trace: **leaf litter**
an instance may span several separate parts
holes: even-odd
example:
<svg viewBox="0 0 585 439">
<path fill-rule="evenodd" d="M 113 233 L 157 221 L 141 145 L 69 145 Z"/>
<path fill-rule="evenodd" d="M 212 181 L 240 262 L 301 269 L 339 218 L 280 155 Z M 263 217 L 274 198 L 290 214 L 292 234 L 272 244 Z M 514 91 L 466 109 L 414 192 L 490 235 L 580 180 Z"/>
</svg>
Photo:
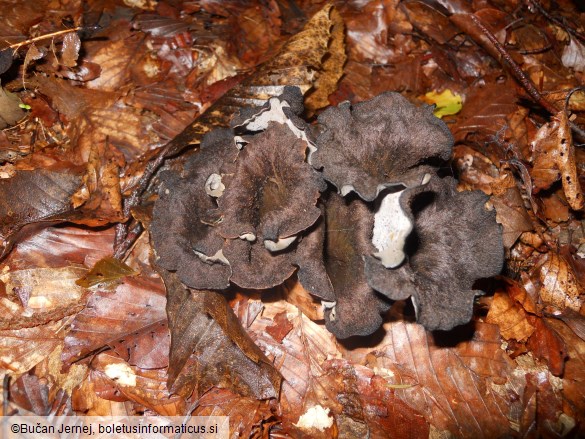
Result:
<svg viewBox="0 0 585 439">
<path fill-rule="evenodd" d="M 59 8 L 48 7 L 50 2 L 5 2 L 0 27 L 0 73 L 3 87 L 0 96 L 0 299 L 3 310 L 0 337 L 0 366 L 11 378 L 9 407 L 12 412 L 142 415 L 146 410 L 165 416 L 185 414 L 194 407 L 193 415 L 230 415 L 230 432 L 247 437 L 427 437 L 431 434 L 464 437 L 585 435 L 584 273 L 582 224 L 584 171 L 582 93 L 574 90 L 583 82 L 583 19 L 572 3 L 475 3 L 377 0 L 320 8 L 317 2 L 234 2 L 152 2 L 146 12 L 121 1 L 88 2 L 84 17 L 75 2 L 61 2 Z M 226 124 L 237 110 L 281 93 L 283 85 L 296 84 L 313 95 L 304 96 L 309 115 L 346 100 L 357 103 L 386 91 L 398 91 L 418 105 L 429 91 L 448 98 L 443 117 L 455 139 L 453 159 L 441 172 L 459 177 L 459 189 L 485 191 L 503 227 L 507 264 L 501 276 L 488 282 L 486 296 L 476 298 L 472 323 L 445 333 L 429 333 L 413 321 L 415 310 L 402 300 L 383 314 L 384 327 L 366 339 L 337 340 L 325 328 L 321 308 L 294 278 L 264 294 L 234 289 L 228 295 L 187 289 L 174 279 L 170 289 L 153 268 L 150 241 L 139 229 L 149 227 L 149 205 L 158 189 L 157 159 L 188 151 L 163 165 L 179 171 L 206 131 Z M 128 267 L 94 268 L 100 259 L 111 257 L 116 248 Z M 102 276 L 80 286 L 74 282 L 92 269 Z M 304 414 L 323 414 L 322 425 L 300 422 Z"/>
</svg>

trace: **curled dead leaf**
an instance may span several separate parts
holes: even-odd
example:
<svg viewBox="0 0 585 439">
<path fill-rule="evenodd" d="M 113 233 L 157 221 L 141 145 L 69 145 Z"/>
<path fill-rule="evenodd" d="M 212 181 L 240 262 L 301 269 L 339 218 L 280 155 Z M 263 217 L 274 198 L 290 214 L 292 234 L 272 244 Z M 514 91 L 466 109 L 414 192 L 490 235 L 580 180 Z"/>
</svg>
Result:
<svg viewBox="0 0 585 439">
<path fill-rule="evenodd" d="M 533 166 L 531 174 L 535 191 L 548 188 L 556 181 L 561 180 L 564 192 L 568 202 L 573 210 L 581 210 L 585 204 L 585 200 L 579 180 L 576 167 L 575 154 L 571 131 L 566 112 L 562 111 L 552 117 L 552 121 L 540 127 L 531 144 L 533 151 Z"/>
<path fill-rule="evenodd" d="M 532 271 L 532 276 L 537 278 L 540 284 L 540 288 L 538 293 L 540 298 L 544 303 L 553 307 L 554 309 L 562 311 L 566 308 L 579 312 L 583 303 L 584 298 L 582 294 L 582 288 L 572 268 L 566 260 L 564 256 L 555 253 L 551 251 L 543 256 Z"/>
</svg>

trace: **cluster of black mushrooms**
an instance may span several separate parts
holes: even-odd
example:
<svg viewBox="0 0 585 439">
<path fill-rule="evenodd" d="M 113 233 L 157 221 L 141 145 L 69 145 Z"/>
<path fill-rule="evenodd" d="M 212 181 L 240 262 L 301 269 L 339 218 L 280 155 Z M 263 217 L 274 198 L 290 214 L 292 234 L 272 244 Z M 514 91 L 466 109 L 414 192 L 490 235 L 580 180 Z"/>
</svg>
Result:
<svg viewBox="0 0 585 439">
<path fill-rule="evenodd" d="M 271 289 L 296 274 L 303 287 L 322 301 L 327 328 L 338 338 L 369 335 L 382 326 L 382 316 L 394 301 L 412 298 L 418 322 L 430 330 L 448 330 L 471 320 L 474 298 L 483 292 L 472 289 L 476 280 L 499 274 L 504 258 L 501 227 L 495 220 L 495 211 L 485 207 L 489 197 L 478 191 L 457 192 L 455 178 L 440 175 L 452 153 L 453 138 L 444 122 L 434 116 L 432 106 L 417 107 L 398 93 L 386 92 L 370 100 L 352 105 L 347 102 L 325 110 L 314 125 L 303 120 L 303 98 L 298 88 L 286 87 L 280 96 L 269 100 L 263 107 L 246 109 L 233 118 L 230 128 L 217 128 L 206 135 L 198 152 L 191 156 L 181 171 L 168 170 L 161 174 L 161 186 L 150 229 L 156 253 L 156 263 L 165 269 L 175 271 L 183 283 L 194 290 L 226 290 L 233 284 L 245 289 Z"/>
</svg>

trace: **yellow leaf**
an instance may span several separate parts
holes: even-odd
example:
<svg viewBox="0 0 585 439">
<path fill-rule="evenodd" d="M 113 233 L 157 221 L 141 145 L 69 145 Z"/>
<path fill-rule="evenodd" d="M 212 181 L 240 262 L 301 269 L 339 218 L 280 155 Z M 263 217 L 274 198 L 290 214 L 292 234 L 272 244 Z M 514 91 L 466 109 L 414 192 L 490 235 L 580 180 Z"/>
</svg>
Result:
<svg viewBox="0 0 585 439">
<path fill-rule="evenodd" d="M 112 257 L 105 257 L 96 263 L 94 267 L 85 275 L 76 281 L 76 284 L 83 287 L 88 288 L 99 283 L 113 281 L 123 277 L 138 274 L 134 270 L 122 262 Z"/>
<path fill-rule="evenodd" d="M 434 111 L 434 115 L 440 118 L 444 116 L 457 114 L 462 108 L 462 99 L 460 95 L 454 94 L 451 90 L 447 89 L 440 93 L 433 91 L 426 93 L 422 99 L 427 103 L 437 105 Z"/>
</svg>

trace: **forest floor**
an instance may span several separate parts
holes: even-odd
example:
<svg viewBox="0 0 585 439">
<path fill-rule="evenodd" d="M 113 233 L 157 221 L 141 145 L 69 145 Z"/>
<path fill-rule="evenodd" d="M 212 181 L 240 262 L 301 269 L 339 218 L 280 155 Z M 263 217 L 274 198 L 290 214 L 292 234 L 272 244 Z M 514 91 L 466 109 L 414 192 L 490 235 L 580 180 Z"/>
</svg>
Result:
<svg viewBox="0 0 585 439">
<path fill-rule="evenodd" d="M 4 374 L 3 414 L 230 416 L 230 437 L 487 437 L 585 437 L 585 234 L 583 185 L 585 181 L 585 10 L 574 1 L 432 1 L 368 0 L 337 2 L 330 12 L 325 2 L 294 0 L 46 0 L 30 1 L 0 0 L 0 371 Z M 321 306 L 293 277 L 266 292 L 232 287 L 225 295 L 209 292 L 199 303 L 175 278 L 162 280 L 154 264 L 149 228 L 160 181 L 152 164 L 168 156 L 165 167 L 180 167 L 208 130 L 227 125 L 236 109 L 227 101 L 244 94 L 243 107 L 278 84 L 297 84 L 306 92 L 307 118 L 348 99 L 353 104 L 395 90 L 417 105 L 432 102 L 456 141 L 445 172 L 458 178 L 460 190 L 480 190 L 487 194 L 503 229 L 506 260 L 502 274 L 481 284 L 486 293 L 475 300 L 473 321 L 448 332 L 429 332 L 416 322 L 411 302 L 397 301 L 385 315 L 383 327 L 370 336 L 338 340 L 325 328 Z M 298 420 L 306 413 L 321 416 L 322 425 L 309 427 Z M 167 304 L 167 289 L 184 298 L 177 309 Z M 285 43 L 307 27 L 309 32 L 297 46 Z M 327 12 L 321 22 L 308 21 L 325 6 Z M 179 313 L 192 319 L 177 330 Z M 298 72 L 310 64 L 316 75 Z M 178 343 L 183 331 L 190 341 Z"/>
</svg>

